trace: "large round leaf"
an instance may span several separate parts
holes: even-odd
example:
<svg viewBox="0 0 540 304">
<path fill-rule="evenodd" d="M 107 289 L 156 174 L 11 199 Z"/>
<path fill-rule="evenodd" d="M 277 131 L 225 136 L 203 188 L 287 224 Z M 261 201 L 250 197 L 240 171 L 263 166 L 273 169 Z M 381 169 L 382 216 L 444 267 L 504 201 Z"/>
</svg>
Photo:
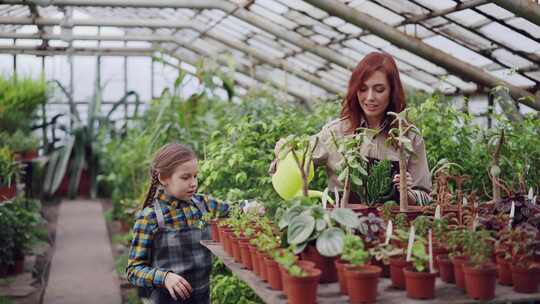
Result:
<svg viewBox="0 0 540 304">
<path fill-rule="evenodd" d="M 301 214 L 301 215 L 294 217 L 289 224 L 287 233 L 287 237 L 289 244 L 299 244 L 306 241 L 312 233 L 314 229 L 315 225 L 315 221 L 313 217 L 307 215 Z"/>
<path fill-rule="evenodd" d="M 359 220 L 357 214 L 352 211 L 351 209 L 343 208 L 337 208 L 333 210 L 331 214 L 331 218 L 341 225 L 348 228 L 355 229 L 360 225 Z"/>
<path fill-rule="evenodd" d="M 292 219 L 300 214 L 304 211 L 304 207 L 297 205 L 295 205 L 285 211 L 279 222 L 279 229 L 282 230 L 287 227 Z"/>
<path fill-rule="evenodd" d="M 329 257 L 334 257 L 342 253 L 344 241 L 344 232 L 340 229 L 336 227 L 331 227 L 322 232 L 322 233 L 319 237 L 316 242 L 316 247 L 319 253 L 324 256 Z"/>
</svg>

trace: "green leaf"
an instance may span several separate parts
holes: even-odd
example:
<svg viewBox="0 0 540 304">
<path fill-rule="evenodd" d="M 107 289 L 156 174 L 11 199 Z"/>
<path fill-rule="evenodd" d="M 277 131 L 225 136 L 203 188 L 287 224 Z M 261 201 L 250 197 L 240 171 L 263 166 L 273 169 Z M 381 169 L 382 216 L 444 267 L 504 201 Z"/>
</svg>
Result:
<svg viewBox="0 0 540 304">
<path fill-rule="evenodd" d="M 336 227 L 331 227 L 322 232 L 322 233 L 318 238 L 316 242 L 316 247 L 319 253 L 324 256 L 329 257 L 334 257 L 342 253 L 344 241 L 344 234 L 342 230 Z"/>
<path fill-rule="evenodd" d="M 299 244 L 306 241 L 309 237 L 313 231 L 315 226 L 315 221 L 313 217 L 305 215 L 300 215 L 293 218 L 290 223 L 288 228 L 287 235 L 288 240 L 290 244 Z"/>
<path fill-rule="evenodd" d="M 316 231 L 321 232 L 319 231 L 323 231 L 326 228 L 327 224 L 325 220 L 323 219 L 317 219 L 316 222 Z"/>
<path fill-rule="evenodd" d="M 359 220 L 357 214 L 354 213 L 351 209 L 345 208 L 337 208 L 333 210 L 331 214 L 331 218 L 341 225 L 348 228 L 355 229 L 359 227 Z"/>
</svg>

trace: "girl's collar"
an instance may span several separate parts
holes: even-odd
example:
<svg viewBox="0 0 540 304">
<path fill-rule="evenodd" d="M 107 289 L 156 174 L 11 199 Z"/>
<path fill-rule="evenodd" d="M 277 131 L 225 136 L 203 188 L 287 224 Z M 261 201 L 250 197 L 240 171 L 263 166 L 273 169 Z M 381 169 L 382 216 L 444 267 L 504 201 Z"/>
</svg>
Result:
<svg viewBox="0 0 540 304">
<path fill-rule="evenodd" d="M 157 196 L 158 200 L 170 205 L 176 208 L 181 203 L 179 202 L 183 202 L 190 203 L 188 202 L 180 199 L 175 197 L 175 196 L 169 194 L 162 188 L 158 190 L 158 194 Z"/>
</svg>

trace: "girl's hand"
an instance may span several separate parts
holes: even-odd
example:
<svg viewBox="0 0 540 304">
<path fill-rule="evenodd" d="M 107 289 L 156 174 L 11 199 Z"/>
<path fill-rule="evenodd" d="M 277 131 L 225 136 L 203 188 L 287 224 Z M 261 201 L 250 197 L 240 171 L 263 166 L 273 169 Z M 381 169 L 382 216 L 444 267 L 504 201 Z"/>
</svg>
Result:
<svg viewBox="0 0 540 304">
<path fill-rule="evenodd" d="M 412 186 L 412 177 L 408 171 L 406 174 L 406 177 L 407 189 L 410 189 Z M 393 179 L 393 183 L 394 183 L 396 188 L 399 189 L 400 183 L 400 175 L 398 174 L 396 174 Z"/>
<path fill-rule="evenodd" d="M 178 295 L 184 300 L 188 299 L 191 295 L 192 289 L 191 285 L 182 277 L 172 272 L 167 272 L 165 279 L 165 287 L 169 292 L 172 298 L 176 301 Z"/>
</svg>

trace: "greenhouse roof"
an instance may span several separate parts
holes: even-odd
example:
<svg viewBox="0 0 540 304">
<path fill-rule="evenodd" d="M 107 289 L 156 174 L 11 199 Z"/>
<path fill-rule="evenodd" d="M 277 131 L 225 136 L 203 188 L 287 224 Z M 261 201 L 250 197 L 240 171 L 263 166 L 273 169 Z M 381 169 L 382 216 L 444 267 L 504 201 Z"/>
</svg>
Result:
<svg viewBox="0 0 540 304">
<path fill-rule="evenodd" d="M 28 53 L 45 55 L 65 52 L 72 53 L 94 53 L 136 55 L 150 55 L 160 50 L 182 61 L 193 64 L 200 56 L 213 57 L 226 52 L 231 53 L 242 76 L 264 82 L 284 76 L 284 72 L 299 83 L 308 83 L 317 96 L 324 97 L 345 92 L 351 70 L 364 55 L 372 51 L 383 51 L 393 55 L 397 61 L 403 81 L 409 86 L 429 92 L 438 89 L 448 94 L 473 94 L 500 84 L 507 86 L 513 98 L 537 95 L 530 99 L 520 99 L 527 106 L 540 110 L 540 97 L 537 93 L 540 88 L 540 4 L 530 0 L 468 1 L 438 0 L 356 0 L 352 1 L 318 0 L 254 0 L 248 1 L 180 0 L 4 0 L 0 6 L 0 53 Z M 229 64 L 222 59 L 223 66 Z"/>
</svg>

